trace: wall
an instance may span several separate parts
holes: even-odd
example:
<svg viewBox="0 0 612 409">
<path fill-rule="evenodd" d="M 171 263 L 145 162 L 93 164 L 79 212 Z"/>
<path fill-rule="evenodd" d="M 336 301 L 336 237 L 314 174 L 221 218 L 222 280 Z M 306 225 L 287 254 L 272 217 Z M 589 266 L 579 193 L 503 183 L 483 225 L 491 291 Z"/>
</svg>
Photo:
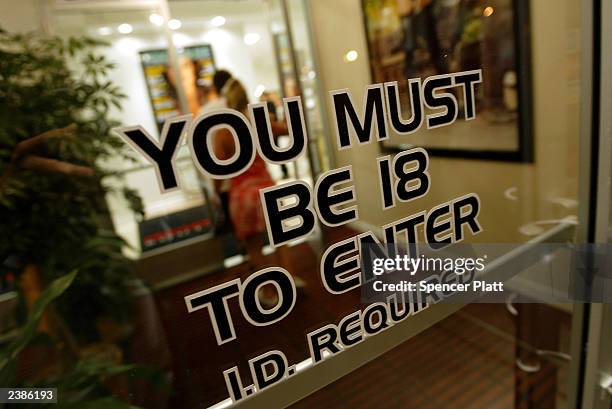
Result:
<svg viewBox="0 0 612 409">
<path fill-rule="evenodd" d="M 532 24 L 535 162 L 531 164 L 432 157 L 430 163 L 431 189 L 428 195 L 413 202 L 382 211 L 378 194 L 372 194 L 373 187 L 377 185 L 376 157 L 382 155 L 376 143 L 355 147 L 341 152 L 335 151 L 337 166 L 353 164 L 362 227 L 378 227 L 470 192 L 475 192 L 481 197 L 482 209 L 479 219 L 484 231 L 473 240 L 484 242 L 510 242 L 527 240 L 547 226 L 532 223 L 544 219 L 558 219 L 569 214 L 576 214 L 578 124 L 577 97 L 579 89 L 579 4 L 571 1 L 542 0 L 531 2 L 531 16 Z M 365 85 L 370 83 L 367 48 L 360 2 L 349 0 L 309 2 L 319 64 L 318 73 L 325 90 L 349 88 L 355 101 L 362 101 Z M 343 60 L 344 53 L 352 49 L 358 51 L 360 57 L 354 63 L 348 63 Z M 323 96 L 327 100 L 328 116 L 332 118 L 328 95 Z M 342 34 L 338 36 L 340 20 Z"/>
<path fill-rule="evenodd" d="M 11 32 L 28 32 L 38 30 L 42 27 L 41 20 L 42 17 L 41 0 L 21 0 L 19 1 L 0 1 L 0 27 L 5 30 Z"/>
</svg>

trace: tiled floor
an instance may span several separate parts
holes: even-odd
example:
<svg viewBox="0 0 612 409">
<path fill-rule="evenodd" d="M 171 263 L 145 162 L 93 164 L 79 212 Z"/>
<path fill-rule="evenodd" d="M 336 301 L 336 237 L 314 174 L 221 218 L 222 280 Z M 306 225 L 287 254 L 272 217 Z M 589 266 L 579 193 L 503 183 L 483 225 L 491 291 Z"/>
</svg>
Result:
<svg viewBox="0 0 612 409">
<path fill-rule="evenodd" d="M 359 291 L 340 296 L 328 294 L 320 283 L 318 257 L 307 242 L 291 248 L 287 270 L 303 279 L 308 285 L 299 291 L 296 304 L 291 314 L 280 322 L 268 327 L 253 327 L 242 316 L 237 302 L 229 302 L 238 339 L 218 347 L 206 308 L 188 315 L 183 297 L 238 277 L 245 278 L 250 272 L 246 263 L 217 273 L 208 275 L 158 292 L 156 297 L 162 319 L 169 341 L 173 362 L 173 399 L 171 407 L 192 408 L 206 407 L 228 397 L 222 374 L 223 370 L 239 363 L 241 374 L 247 374 L 248 370 L 246 363 L 249 358 L 273 348 L 283 350 L 290 362 L 300 362 L 308 357 L 305 333 L 325 323 L 336 321 L 347 313 L 356 310 L 360 306 Z M 336 229 L 327 239 L 334 242 L 355 233 L 350 231 L 340 232 Z"/>
<path fill-rule="evenodd" d="M 467 318 L 475 316 L 486 316 L 498 320 L 498 324 L 511 326 L 502 305 L 481 305 L 469 307 L 446 319 L 343 378 L 297 403 L 291 408 L 369 408 L 378 407 L 377 402 L 385 402 L 384 408 L 417 408 L 421 409 L 466 408 L 504 409 L 513 407 L 514 381 L 514 344 L 498 337 Z"/>
<path fill-rule="evenodd" d="M 295 404 L 294 408 L 484 408 L 514 408 L 515 383 L 515 320 L 502 305 L 473 304 L 467 307 L 350 374 Z M 254 327 L 243 319 L 236 301 L 229 303 L 238 339 L 220 346 L 216 344 L 207 309 L 188 314 L 184 302 L 184 296 L 238 277 L 246 277 L 250 272 L 244 264 L 160 291 L 156 296 L 162 320 L 167 334 L 172 360 L 173 384 L 169 408 L 205 408 L 228 397 L 222 371 L 237 364 L 245 383 L 248 373 L 247 360 L 272 348 L 283 350 L 291 364 L 299 362 L 309 357 L 305 334 L 325 323 L 336 321 L 360 307 L 359 290 L 343 295 L 332 295 L 324 290 L 319 277 L 319 257 L 309 244 L 304 243 L 291 248 L 287 269 L 304 280 L 308 285 L 300 290 L 295 308 L 287 318 L 269 327 Z M 351 230 L 336 229 L 326 234 L 325 245 L 353 235 Z"/>
</svg>

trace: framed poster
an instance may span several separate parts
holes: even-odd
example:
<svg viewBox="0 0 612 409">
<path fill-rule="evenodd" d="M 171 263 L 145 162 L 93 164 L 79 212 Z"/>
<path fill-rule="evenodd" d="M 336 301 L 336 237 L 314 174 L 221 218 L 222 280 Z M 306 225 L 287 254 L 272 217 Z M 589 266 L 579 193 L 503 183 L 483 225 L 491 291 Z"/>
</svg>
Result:
<svg viewBox="0 0 612 409">
<path fill-rule="evenodd" d="M 145 50 L 139 53 L 151 104 L 156 123 L 160 130 L 166 119 L 182 114 L 176 90 L 176 78 L 168 59 L 167 49 Z M 214 60 L 211 45 L 197 45 L 179 49 L 179 66 L 182 85 L 186 95 L 190 113 L 195 114 L 206 101 L 208 92 L 212 85 L 212 80 L 215 70 Z"/>
<path fill-rule="evenodd" d="M 410 105 L 407 84 L 408 79 L 462 71 L 482 69 L 482 82 L 476 86 L 476 118 L 469 121 L 458 121 L 448 126 L 431 130 L 422 129 L 410 135 L 393 136 L 381 143 L 384 151 L 398 151 L 417 146 L 425 147 L 430 155 L 529 162 L 533 161 L 532 115 L 530 65 L 530 43 L 527 0 L 362 0 L 363 11 L 369 52 L 369 61 L 373 83 L 398 82 L 401 106 L 405 117 L 410 117 Z M 462 92 L 458 86 L 450 92 Z M 463 109 L 460 104 L 460 117 Z"/>
</svg>

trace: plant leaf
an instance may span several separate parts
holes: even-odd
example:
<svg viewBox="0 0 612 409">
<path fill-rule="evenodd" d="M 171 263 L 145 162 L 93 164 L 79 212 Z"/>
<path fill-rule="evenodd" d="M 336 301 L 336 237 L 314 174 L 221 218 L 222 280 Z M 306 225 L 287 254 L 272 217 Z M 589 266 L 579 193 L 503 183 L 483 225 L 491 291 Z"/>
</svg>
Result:
<svg viewBox="0 0 612 409">
<path fill-rule="evenodd" d="M 5 350 L 0 353 L 0 373 L 6 368 L 27 345 L 35 335 L 38 324 L 48 304 L 61 295 L 71 284 L 77 275 L 77 271 L 72 272 L 53 281 L 42 293 L 33 306 L 28 318 L 27 322 L 21 330 L 19 334 L 9 345 Z"/>
</svg>

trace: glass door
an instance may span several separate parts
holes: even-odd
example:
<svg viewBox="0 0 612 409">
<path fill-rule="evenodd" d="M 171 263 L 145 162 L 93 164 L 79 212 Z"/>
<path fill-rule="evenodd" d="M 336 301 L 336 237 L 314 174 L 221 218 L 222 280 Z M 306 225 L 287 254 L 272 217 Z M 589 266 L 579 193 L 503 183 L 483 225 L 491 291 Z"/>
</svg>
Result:
<svg viewBox="0 0 612 409">
<path fill-rule="evenodd" d="M 337 167 L 351 164 L 356 175 L 361 220 L 350 225 L 359 232 L 380 231 L 380 226 L 434 204 L 437 200 L 470 188 L 481 195 L 487 229 L 469 240 L 476 243 L 547 243 L 581 242 L 580 208 L 588 207 L 591 195 L 581 193 L 588 182 L 580 178 L 589 162 L 581 156 L 585 145 L 589 150 L 591 117 L 581 113 L 590 109 L 590 63 L 592 16 L 589 4 L 572 2 L 366 1 L 356 4 L 347 0 L 334 2 L 287 2 L 290 8 L 300 3 L 306 8 L 313 37 L 320 88 L 327 91 L 328 134 Z M 275 404 L 297 407 L 338 407 L 357 405 L 372 407 L 384 401 L 393 407 L 550 407 L 560 408 L 581 407 L 576 398 L 580 356 L 581 302 L 559 301 L 549 295 L 566 285 L 570 274 L 557 268 L 567 260 L 557 254 L 540 254 L 539 260 L 527 266 L 521 261 L 529 257 L 528 252 L 510 251 L 498 260 L 514 272 L 504 285 L 516 292 L 499 304 L 434 304 L 401 324 L 394 326 L 311 367 L 307 358 L 297 375 L 243 402 L 243 407 L 268 407 Z M 400 103 L 410 104 L 405 79 L 480 68 L 487 79 L 479 86 L 477 119 L 460 128 L 422 131 L 408 137 L 391 133 L 385 141 L 338 151 L 330 92 L 349 88 L 355 107 L 361 107 L 368 84 L 398 81 Z M 377 181 L 376 167 L 366 160 L 397 155 L 416 146 L 424 146 L 429 153 L 433 184 L 425 202 L 379 211 L 379 198 L 370 194 Z M 350 309 L 329 324 L 338 326 Z M 519 301 L 527 295 L 531 302 Z"/>
<path fill-rule="evenodd" d="M 79 270 L 75 284 L 43 315 L 40 342 L 21 342 L 14 385 L 26 385 L 66 370 L 68 381 L 86 379 L 88 384 L 58 385 L 60 402 L 76 405 L 86 400 L 148 408 L 351 408 L 356 407 L 609 409 L 608 388 L 612 387 L 610 303 L 591 304 L 574 293 L 575 249 L 583 244 L 610 243 L 612 158 L 609 115 L 611 94 L 610 3 L 566 0 L 251 0 L 69 1 L 49 1 L 31 19 L 46 16 L 46 52 L 74 37 L 86 44 L 85 63 L 51 65 L 53 78 L 78 77 L 102 55 L 108 70 L 93 82 L 103 95 L 112 84 L 124 94 L 120 104 L 104 107 L 104 116 L 92 121 L 79 107 L 70 107 L 89 128 L 136 127 L 156 143 L 163 142 L 166 121 L 180 116 L 200 119 L 233 108 L 254 126 L 254 109 L 264 107 L 279 146 L 290 146 L 289 103 L 299 98 L 308 141 L 302 155 L 283 165 L 253 158 L 256 168 L 218 184 L 201 172 L 188 143 L 177 144 L 173 167 L 182 185 L 168 193 L 160 191 L 155 164 L 120 140 L 118 153 L 98 159 L 112 174 L 101 185 L 103 209 L 60 219 L 46 205 L 59 198 L 76 210 L 86 199 L 51 175 L 46 202 L 33 192 L 15 191 L 21 213 L 0 203 L 15 222 L 5 237 L 36 238 L 3 254 L 0 343 L 8 346 L 28 321 L 18 304 L 30 309 L 50 281 L 44 273 L 47 266 Z M 376 290 L 377 286 L 399 283 L 377 279 L 373 269 L 395 245 L 409 251 L 417 244 L 423 260 L 449 258 L 452 262 L 420 280 L 434 290 Z M 24 92 L 19 111 L 2 116 L 21 120 L 16 135 L 40 117 L 32 113 L 27 86 L 40 78 L 33 75 L 9 90 Z M 312 230 L 280 242 L 274 235 L 303 227 L 307 218 L 281 216 L 299 204 L 309 196 Z M 504 287 L 490 299 L 454 291 L 466 276 L 467 283 Z M 17 280 L 27 268 L 43 272 L 38 287 Z M 463 275 L 467 258 L 484 262 L 482 275 Z M 66 87 L 42 77 L 39 87 L 65 96 Z M 262 205 L 264 194 L 288 187 L 300 190 L 271 200 Z M 52 94 L 46 119 L 65 112 Z M 97 254 L 74 237 L 84 236 L 105 250 Z M 37 60 L 27 49 L 12 62 Z M 285 307 L 290 299 L 287 315 L 261 322 Z M 254 281 L 272 270 L 277 280 Z M 603 35 L 599 51 L 597 23 L 600 15 Z M 129 212 L 126 197 L 143 207 Z M 352 214 L 338 223 L 333 216 Z M 45 259 L 31 257 L 45 249 Z M 58 221 L 47 230 L 45 220 Z M 593 90 L 601 73 L 600 91 Z"/>
</svg>

